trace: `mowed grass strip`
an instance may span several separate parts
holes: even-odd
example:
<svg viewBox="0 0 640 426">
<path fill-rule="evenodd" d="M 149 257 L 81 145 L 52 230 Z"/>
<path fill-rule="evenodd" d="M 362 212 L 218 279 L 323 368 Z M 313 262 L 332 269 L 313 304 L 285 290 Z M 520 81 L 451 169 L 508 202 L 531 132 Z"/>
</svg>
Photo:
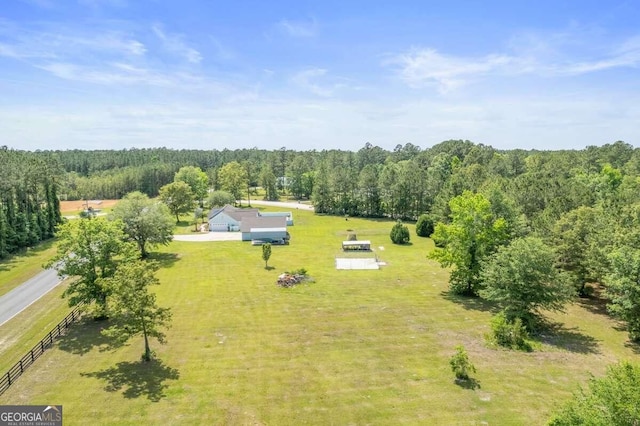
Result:
<svg viewBox="0 0 640 426">
<path fill-rule="evenodd" d="M 483 342 L 494 307 L 479 300 L 452 297 L 446 292 L 448 273 L 425 256 L 434 247 L 430 240 L 417 238 L 411 225 L 412 245 L 394 246 L 388 236 L 394 222 L 313 215 L 309 212 L 295 211 L 290 246 L 274 246 L 268 269 L 264 267 L 260 248 L 241 242 L 172 243 L 155 256 L 164 266 L 159 272 L 158 304 L 172 308 L 174 317 L 166 346 L 151 342 L 160 361 L 141 365 L 142 339 L 137 337 L 126 346 L 112 349 L 99 332 L 104 323 L 90 322 L 77 327 L 0 398 L 0 404 L 64 404 L 65 424 L 142 424 L 440 424 L 543 424 L 555 406 L 570 397 L 577 385 L 587 380 L 589 372 L 602 375 L 608 363 L 638 357 L 633 348 L 625 346 L 626 334 L 595 307 L 574 303 L 566 313 L 549 317 L 558 324 L 557 333 L 542 337 L 538 352 L 522 353 L 492 349 Z M 371 240 L 378 256 L 388 264 L 377 271 L 335 271 L 334 258 L 349 231 Z M 457 344 L 464 344 L 478 371 L 474 376 L 480 387 L 471 390 L 454 384 L 448 361 Z M 276 285 L 277 276 L 284 271 L 305 267 L 315 281 L 284 290 Z"/>
<path fill-rule="evenodd" d="M 24 249 L 19 253 L 12 255 L 7 259 L 0 261 L 0 296 L 2 296 L 43 270 L 42 265 L 52 257 L 55 252 L 55 239 L 44 242 L 33 248 Z"/>
</svg>

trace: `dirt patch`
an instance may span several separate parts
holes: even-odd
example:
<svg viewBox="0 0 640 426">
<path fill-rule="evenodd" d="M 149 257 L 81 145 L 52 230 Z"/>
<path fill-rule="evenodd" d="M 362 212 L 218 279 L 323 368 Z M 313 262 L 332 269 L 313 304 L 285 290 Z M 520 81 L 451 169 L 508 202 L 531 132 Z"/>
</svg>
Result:
<svg viewBox="0 0 640 426">
<path fill-rule="evenodd" d="M 87 207 L 87 202 L 89 207 L 96 209 L 100 209 L 109 208 L 113 207 L 119 200 L 91 200 L 87 201 L 81 200 L 76 201 L 60 201 L 60 208 L 62 213 L 71 212 L 75 212 L 83 210 Z"/>
</svg>

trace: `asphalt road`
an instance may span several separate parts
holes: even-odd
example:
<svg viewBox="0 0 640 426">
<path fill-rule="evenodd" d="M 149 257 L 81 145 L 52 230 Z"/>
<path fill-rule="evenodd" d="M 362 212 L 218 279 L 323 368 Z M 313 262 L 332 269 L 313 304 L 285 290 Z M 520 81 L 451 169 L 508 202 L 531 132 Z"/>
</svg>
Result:
<svg viewBox="0 0 640 426">
<path fill-rule="evenodd" d="M 0 326 L 9 320 L 57 286 L 62 281 L 58 278 L 56 270 L 51 269 L 43 271 L 22 284 L 11 291 L 0 297 Z"/>
</svg>

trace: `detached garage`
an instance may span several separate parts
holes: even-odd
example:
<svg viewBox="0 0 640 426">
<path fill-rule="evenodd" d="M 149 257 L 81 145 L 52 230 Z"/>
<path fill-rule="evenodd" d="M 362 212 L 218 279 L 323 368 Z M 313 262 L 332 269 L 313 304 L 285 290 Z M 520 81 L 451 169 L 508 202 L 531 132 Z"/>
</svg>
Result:
<svg viewBox="0 0 640 426">
<path fill-rule="evenodd" d="M 257 241 L 275 243 L 287 243 L 290 237 L 287 231 L 286 217 L 257 217 L 253 218 L 245 218 L 242 222 L 241 226 L 242 240 L 245 241 Z"/>
</svg>

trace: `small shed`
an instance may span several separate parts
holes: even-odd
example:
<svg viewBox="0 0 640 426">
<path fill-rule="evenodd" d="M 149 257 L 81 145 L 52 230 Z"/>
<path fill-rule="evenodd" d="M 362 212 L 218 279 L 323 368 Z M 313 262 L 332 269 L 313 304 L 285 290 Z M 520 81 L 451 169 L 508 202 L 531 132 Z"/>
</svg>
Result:
<svg viewBox="0 0 640 426">
<path fill-rule="evenodd" d="M 371 251 L 371 242 L 368 240 L 363 240 L 359 241 L 342 241 L 342 251 Z"/>
</svg>

